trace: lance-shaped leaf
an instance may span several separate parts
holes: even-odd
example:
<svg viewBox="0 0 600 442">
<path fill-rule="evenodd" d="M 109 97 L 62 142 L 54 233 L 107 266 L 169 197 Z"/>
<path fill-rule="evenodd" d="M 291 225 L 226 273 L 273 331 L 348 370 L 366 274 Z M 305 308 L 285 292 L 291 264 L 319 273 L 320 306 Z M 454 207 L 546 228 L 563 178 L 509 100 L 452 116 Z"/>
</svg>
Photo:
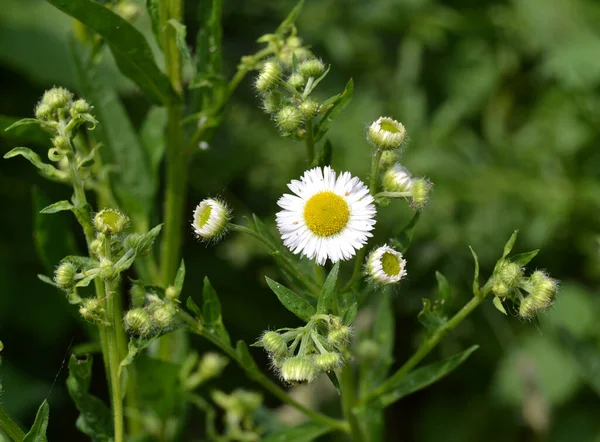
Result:
<svg viewBox="0 0 600 442">
<path fill-rule="evenodd" d="M 440 380 L 452 372 L 468 358 L 479 346 L 473 345 L 466 350 L 442 361 L 430 364 L 416 369 L 389 386 L 383 394 L 376 398 L 375 403 L 381 407 L 385 407 L 408 395 L 425 388 Z"/>
<path fill-rule="evenodd" d="M 68 182 L 68 174 L 65 172 L 60 170 L 49 164 L 43 163 L 39 155 L 28 148 L 24 147 L 16 147 L 5 154 L 3 158 L 6 159 L 12 158 L 18 156 L 22 156 L 25 158 L 38 169 L 41 175 L 48 179 L 55 181 L 64 182 Z"/>
<path fill-rule="evenodd" d="M 321 423 L 313 422 L 308 422 L 300 425 L 273 433 L 261 439 L 264 442 L 279 442 L 283 441 L 288 442 L 309 442 L 314 440 L 319 437 L 332 431 L 332 427 Z"/>
<path fill-rule="evenodd" d="M 178 270 L 175 278 L 174 285 L 178 293 L 181 293 L 181 291 L 183 287 L 186 272 L 184 260 L 182 259 Z"/>
<path fill-rule="evenodd" d="M 528 252 L 521 253 L 519 254 L 513 255 L 509 258 L 510 262 L 513 262 L 520 265 L 520 266 L 524 266 L 528 264 L 538 253 L 539 249 Z"/>
<path fill-rule="evenodd" d="M 281 284 L 267 277 L 266 278 L 267 284 L 276 295 L 283 306 L 298 317 L 306 322 L 310 320 L 312 316 L 316 314 L 316 309 L 304 299 L 294 292 Z"/>
<path fill-rule="evenodd" d="M 139 86 L 148 98 L 157 103 L 167 104 L 179 100 L 165 74 L 159 70 L 154 60 L 150 47 L 142 34 L 127 21 L 107 8 L 98 3 L 91 0 L 46 0 L 50 3 L 67 14 L 81 22 L 99 34 L 108 44 L 121 72 Z"/>
<path fill-rule="evenodd" d="M 70 395 L 80 413 L 76 423 L 77 428 L 85 434 L 91 437 L 92 441 L 97 442 L 107 442 L 113 438 L 112 416 L 108 407 L 98 398 L 90 394 L 89 391 L 92 373 L 92 357 L 88 356 L 83 359 L 79 359 L 73 354 L 69 361 L 69 375 L 67 379 L 67 387 Z"/>
<path fill-rule="evenodd" d="M 469 248 L 472 254 L 474 261 L 474 275 L 472 287 L 473 291 L 474 296 L 479 296 L 481 295 L 481 291 L 479 281 L 479 264 L 477 255 L 473 249 L 473 248 L 469 246 Z"/>
<path fill-rule="evenodd" d="M 334 298 L 336 294 L 335 286 L 338 278 L 340 264 L 338 261 L 333 267 L 328 276 L 321 290 L 318 301 L 317 308 L 317 314 L 326 314 L 330 312 L 334 303 Z"/>
<path fill-rule="evenodd" d="M 204 326 L 203 333 L 207 333 L 213 335 L 224 342 L 229 347 L 231 344 L 230 338 L 223 324 L 221 310 L 221 305 L 217 294 L 210 283 L 209 279 L 205 276 L 203 291 L 203 304 L 202 313 L 205 321 Z"/>
<path fill-rule="evenodd" d="M 504 247 L 503 254 L 502 258 L 505 258 L 511 251 L 514 246 L 515 243 L 518 235 L 518 230 L 515 230 L 507 242 Z"/>
<path fill-rule="evenodd" d="M 323 103 L 322 107 L 327 109 L 321 118 L 315 126 L 315 132 L 314 136 L 315 142 L 318 141 L 326 134 L 334 120 L 345 108 L 351 101 L 353 94 L 354 86 L 353 81 L 351 78 L 346 85 L 344 91 L 340 94 L 331 98 Z"/>
<path fill-rule="evenodd" d="M 47 442 L 46 432 L 48 424 L 49 418 L 49 405 L 45 399 L 38 410 L 33 424 L 30 430 L 23 439 L 23 442 Z"/>
<path fill-rule="evenodd" d="M 22 119 L 4 115 L 0 115 L 0 137 L 23 142 L 27 144 L 32 143 L 43 145 L 50 145 L 48 133 L 43 130 L 39 121 L 39 120 L 30 118 Z"/>
</svg>

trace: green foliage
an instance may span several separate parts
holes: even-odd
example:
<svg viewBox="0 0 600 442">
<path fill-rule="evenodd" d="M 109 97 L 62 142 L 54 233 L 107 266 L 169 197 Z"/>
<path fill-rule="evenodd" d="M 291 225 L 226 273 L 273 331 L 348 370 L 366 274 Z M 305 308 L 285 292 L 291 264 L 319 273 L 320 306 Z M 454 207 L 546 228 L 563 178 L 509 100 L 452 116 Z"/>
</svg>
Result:
<svg viewBox="0 0 600 442">
<path fill-rule="evenodd" d="M 48 426 L 49 416 L 49 405 L 45 399 L 38 410 L 33 424 L 31 428 L 28 432 L 23 439 L 23 442 L 47 442 L 46 431 Z"/>
<path fill-rule="evenodd" d="M 330 432 L 332 429 L 325 425 L 312 422 L 308 422 L 297 426 L 293 428 L 289 428 L 272 434 L 262 439 L 265 442 L 277 442 L 281 441 L 292 442 L 308 442 L 314 440 L 319 437 Z"/>
<path fill-rule="evenodd" d="M 316 314 L 316 308 L 291 290 L 267 277 L 266 278 L 267 284 L 275 294 L 284 307 L 301 319 L 308 323 L 312 316 Z"/>
</svg>

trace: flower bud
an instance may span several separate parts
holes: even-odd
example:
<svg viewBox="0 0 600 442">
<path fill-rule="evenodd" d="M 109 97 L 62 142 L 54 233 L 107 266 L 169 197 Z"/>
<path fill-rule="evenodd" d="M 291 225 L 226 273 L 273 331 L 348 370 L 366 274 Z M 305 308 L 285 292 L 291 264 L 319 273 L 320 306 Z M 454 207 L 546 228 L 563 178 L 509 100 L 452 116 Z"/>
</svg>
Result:
<svg viewBox="0 0 600 442">
<path fill-rule="evenodd" d="M 102 323 L 105 311 L 101 303 L 98 299 L 94 298 L 87 298 L 83 300 L 82 304 L 79 309 L 79 311 L 83 318 L 88 321 L 94 323 Z"/>
<path fill-rule="evenodd" d="M 387 192 L 411 192 L 413 183 L 413 178 L 409 171 L 399 163 L 396 163 L 384 173 L 382 182 L 384 190 Z"/>
<path fill-rule="evenodd" d="M 255 81 L 255 86 L 258 91 L 265 93 L 271 90 L 277 86 L 281 78 L 282 72 L 280 65 L 275 61 L 266 61 L 264 65 Z"/>
<path fill-rule="evenodd" d="M 123 246 L 126 250 L 131 248 L 135 249 L 137 246 L 142 236 L 141 234 L 137 233 L 134 232 L 126 236 L 126 237 L 123 242 Z"/>
<path fill-rule="evenodd" d="M 412 206 L 417 209 L 421 209 L 427 204 L 430 190 L 432 186 L 428 179 L 422 178 L 416 178 L 412 183 L 411 191 L 412 201 Z"/>
<path fill-rule="evenodd" d="M 317 371 L 314 364 L 308 357 L 298 356 L 286 359 L 281 368 L 281 375 L 284 381 L 293 384 L 309 383 L 316 377 Z"/>
<path fill-rule="evenodd" d="M 279 333 L 272 331 L 266 331 L 262 337 L 261 342 L 265 350 L 272 355 L 273 358 L 280 358 L 288 354 L 288 348 L 286 343 Z"/>
<path fill-rule="evenodd" d="M 237 389 L 233 393 L 243 409 L 247 412 L 252 412 L 262 405 L 263 399 L 261 394 L 241 389 Z"/>
<path fill-rule="evenodd" d="M 381 117 L 371 124 L 368 130 L 368 140 L 377 148 L 385 150 L 391 150 L 400 148 L 404 142 L 406 137 L 406 131 L 403 125 L 399 122 L 388 117 Z"/>
<path fill-rule="evenodd" d="M 58 135 L 52 139 L 52 143 L 55 148 L 62 150 L 67 150 L 69 147 L 69 142 L 68 138 L 63 135 Z"/>
<path fill-rule="evenodd" d="M 376 285 L 386 285 L 398 283 L 406 274 L 406 261 L 401 253 L 386 245 L 384 245 L 372 251 L 367 259 L 366 266 L 367 275 Z"/>
<path fill-rule="evenodd" d="M 226 204 L 217 199 L 205 199 L 199 203 L 194 212 L 192 226 L 197 237 L 206 240 L 216 240 L 223 236 L 226 232 L 228 223 L 230 216 L 230 211 Z"/>
<path fill-rule="evenodd" d="M 135 308 L 127 312 L 124 317 L 124 325 L 126 330 L 131 333 L 140 337 L 145 337 L 151 332 L 152 328 L 152 320 L 150 315 L 145 309 L 141 308 Z"/>
<path fill-rule="evenodd" d="M 286 106 L 279 111 L 276 116 L 276 120 L 277 124 L 283 131 L 288 132 L 292 132 L 300 126 L 302 122 L 302 115 L 300 111 L 296 108 L 292 106 Z"/>
<path fill-rule="evenodd" d="M 175 301 L 178 297 L 179 296 L 179 292 L 174 286 L 170 286 L 165 290 L 165 294 L 166 298 L 172 301 Z"/>
<path fill-rule="evenodd" d="M 146 296 L 146 292 L 145 288 L 141 285 L 137 284 L 133 284 L 129 291 L 131 298 L 133 306 L 139 307 L 144 305 L 145 300 Z"/>
<path fill-rule="evenodd" d="M 278 111 L 281 101 L 281 95 L 277 92 L 272 92 L 263 97 L 262 107 L 267 113 L 272 114 Z"/>
<path fill-rule="evenodd" d="M 101 255 L 103 253 L 104 243 L 104 235 L 102 234 L 98 234 L 95 239 L 91 242 L 90 247 L 93 253 L 97 255 Z M 99 236 L 102 235 L 102 237 Z"/>
<path fill-rule="evenodd" d="M 289 48 L 294 49 L 301 48 L 302 46 L 302 41 L 299 37 L 295 36 L 291 36 L 286 39 L 285 45 Z"/>
<path fill-rule="evenodd" d="M 531 285 L 530 297 L 534 300 L 535 309 L 543 310 L 550 306 L 553 301 L 558 290 L 558 285 L 557 281 L 551 278 L 545 273 L 541 271 L 535 271 L 528 280 Z"/>
<path fill-rule="evenodd" d="M 519 286 L 523 277 L 523 268 L 519 265 L 515 263 L 508 261 L 504 261 L 500 267 L 497 271 L 496 275 L 499 280 L 506 285 L 509 290 L 511 290 Z"/>
<path fill-rule="evenodd" d="M 345 325 L 340 327 L 329 331 L 327 338 L 327 340 L 329 343 L 337 348 L 342 348 L 346 346 L 350 341 L 351 333 L 351 329 Z"/>
<path fill-rule="evenodd" d="M 519 314 L 522 318 L 527 319 L 531 319 L 536 315 L 537 311 L 534 298 L 531 296 L 526 296 L 522 301 L 519 308 Z"/>
<path fill-rule="evenodd" d="M 152 311 L 152 319 L 154 324 L 158 328 L 163 330 L 167 330 L 172 328 L 176 325 L 176 321 L 177 309 L 173 305 L 169 304 L 163 304 Z"/>
<path fill-rule="evenodd" d="M 83 99 L 78 99 L 71 105 L 70 110 L 70 116 L 75 117 L 83 113 L 88 113 L 91 109 L 91 107 L 87 101 Z"/>
<path fill-rule="evenodd" d="M 397 151 L 393 150 L 385 150 L 387 151 L 383 151 L 381 156 L 380 163 L 380 167 L 383 171 L 391 167 L 398 162 L 400 156 Z"/>
<path fill-rule="evenodd" d="M 301 113 L 303 118 L 306 119 L 312 118 L 317 115 L 320 107 L 319 103 L 315 100 L 306 100 L 300 104 L 299 109 Z"/>
<path fill-rule="evenodd" d="M 96 214 L 93 221 L 95 229 L 98 231 L 105 234 L 117 234 L 122 232 L 126 228 L 129 223 L 129 218 L 125 215 L 114 209 L 104 209 Z"/>
<path fill-rule="evenodd" d="M 325 65 L 321 60 L 314 58 L 308 59 L 302 62 L 299 67 L 299 72 L 303 75 L 307 77 L 318 77 L 322 75 L 325 70 Z"/>
<path fill-rule="evenodd" d="M 71 286 L 74 282 L 74 277 L 77 270 L 74 264 L 68 262 L 64 262 L 58 266 L 55 272 L 55 279 L 56 284 L 62 288 L 67 288 Z"/>
<path fill-rule="evenodd" d="M 113 266 L 113 262 L 110 260 L 105 258 L 101 258 L 100 260 L 100 264 L 99 275 L 102 279 L 110 279 L 114 277 L 115 276 L 115 272 Z"/>
<path fill-rule="evenodd" d="M 55 110 L 60 108 L 64 108 L 73 98 L 73 94 L 66 89 L 61 87 L 48 90 L 44 93 L 41 103 L 49 106 L 51 110 Z"/>
<path fill-rule="evenodd" d="M 226 357 L 214 352 L 209 352 L 204 354 L 198 366 L 198 374 L 200 378 L 204 381 L 209 379 L 218 377 L 222 372 L 224 368 L 228 365 L 229 359 Z"/>
<path fill-rule="evenodd" d="M 49 105 L 42 102 L 36 106 L 35 111 L 35 117 L 41 120 L 44 120 L 51 116 L 53 110 Z"/>
<path fill-rule="evenodd" d="M 327 352 L 329 353 L 318 354 L 314 359 L 314 363 L 318 371 L 324 372 L 328 372 L 337 368 L 341 366 L 343 362 L 342 356 L 338 353 Z"/>
<path fill-rule="evenodd" d="M 505 297 L 510 293 L 510 289 L 509 288 L 504 282 L 497 280 L 495 280 L 493 284 L 491 289 L 494 295 L 500 298 L 504 298 Z"/>
<path fill-rule="evenodd" d="M 306 78 L 302 75 L 298 73 L 294 73 L 288 78 L 287 82 L 291 87 L 295 89 L 299 89 L 305 84 L 306 80 Z"/>
</svg>

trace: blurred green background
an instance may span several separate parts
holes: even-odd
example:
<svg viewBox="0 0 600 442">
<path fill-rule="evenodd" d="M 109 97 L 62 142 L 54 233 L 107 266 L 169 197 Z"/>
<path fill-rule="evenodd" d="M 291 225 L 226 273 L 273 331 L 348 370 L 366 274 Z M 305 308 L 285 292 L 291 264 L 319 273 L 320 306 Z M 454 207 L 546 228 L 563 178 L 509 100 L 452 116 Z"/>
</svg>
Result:
<svg viewBox="0 0 600 442">
<path fill-rule="evenodd" d="M 427 175 L 435 185 L 433 196 L 422 216 L 408 257 L 408 280 L 396 291 L 394 299 L 397 320 L 396 361 L 403 362 L 425 334 L 416 319 L 423 298 L 434 293 L 436 269 L 448 277 L 457 295 L 456 309 L 468 299 L 472 268 L 469 244 L 478 252 L 484 276 L 488 275 L 513 229 L 521 230 L 515 251 L 543 249 L 532 264 L 561 280 L 561 291 L 553 309 L 533 324 L 499 314 L 488 302 L 442 343 L 433 356 L 443 358 L 477 342 L 481 348 L 456 372 L 433 387 L 405 399 L 388 410 L 388 441 L 443 441 L 600 441 L 600 302 L 599 298 L 600 166 L 600 2 L 592 0 L 435 1 L 431 0 L 308 0 L 297 23 L 300 37 L 333 68 L 317 92 L 324 98 L 340 91 L 351 76 L 356 84 L 353 102 L 336 121 L 328 135 L 334 147 L 333 168 L 349 170 L 366 180 L 370 150 L 364 138 L 366 125 L 385 114 L 404 122 L 411 140 L 402 162 L 416 175 Z M 62 295 L 36 278 L 37 273 L 49 274 L 61 256 L 39 256 L 34 239 L 38 222 L 34 207 L 70 196 L 67 188 L 43 180 L 25 160 L 0 161 L 0 338 L 4 343 L 2 376 L 4 406 L 23 423 L 29 424 L 42 400 L 48 396 L 51 407 L 49 440 L 86 440 L 73 426 L 77 413 L 66 392 L 64 359 L 73 345 L 89 341 L 88 329 Z M 198 150 L 190 165 L 190 187 L 186 219 L 191 219 L 193 207 L 205 196 L 221 195 L 234 206 L 236 219 L 253 212 L 273 225 L 277 198 L 286 190 L 285 184 L 304 170 L 304 146 L 278 136 L 247 78 L 235 95 L 224 122 L 207 150 Z M 0 10 L 0 120 L 3 128 L 9 117 L 29 117 L 44 90 L 56 84 L 78 90 L 68 49 L 72 20 L 41 0 L 3 0 Z M 203 276 L 209 275 L 224 304 L 224 320 L 233 337 L 251 342 L 265 329 L 297 324 L 264 285 L 264 274 L 277 278 L 277 270 L 264 249 L 250 238 L 232 235 L 214 248 L 198 243 L 187 229 L 184 251 L 188 274 L 183 296 L 199 293 Z M 257 51 L 256 37 L 272 31 L 293 6 L 292 1 L 224 1 L 224 70 L 231 76 L 240 57 Z M 150 104 L 116 70 L 107 52 L 102 71 L 119 91 L 135 125 L 140 126 Z M 382 243 L 411 217 L 412 210 L 398 202 L 380 210 L 374 244 Z M 63 236 L 48 239 L 63 244 L 82 240 L 68 231 L 77 227 L 68 214 L 52 215 Z M 190 45 L 198 29 L 197 10 L 204 2 L 189 1 L 185 11 Z M 218 385 L 227 391 L 239 384 L 252 386 L 235 367 L 229 367 Z M 0 133 L 0 152 L 24 143 L 16 134 Z M 193 415 L 188 440 L 200 437 L 201 417 Z M 97 375 L 95 393 L 107 397 L 101 377 Z M 133 22 L 141 29 L 148 29 L 148 19 L 142 15 Z M 29 145 L 44 156 L 45 140 Z M 208 348 L 204 343 L 192 341 L 199 349 Z"/>
</svg>

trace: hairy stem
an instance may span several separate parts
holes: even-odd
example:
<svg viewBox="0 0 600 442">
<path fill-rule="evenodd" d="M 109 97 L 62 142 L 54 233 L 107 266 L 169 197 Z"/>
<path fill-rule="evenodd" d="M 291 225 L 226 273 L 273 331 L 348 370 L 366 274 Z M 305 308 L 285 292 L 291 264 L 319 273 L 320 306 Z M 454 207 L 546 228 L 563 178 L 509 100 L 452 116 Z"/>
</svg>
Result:
<svg viewBox="0 0 600 442">
<path fill-rule="evenodd" d="M 306 121 L 306 136 L 305 140 L 307 157 L 308 165 L 312 165 L 314 161 L 314 142 L 313 133 L 312 118 L 308 118 Z"/>
<path fill-rule="evenodd" d="M 345 418 L 349 425 L 351 436 L 353 442 L 364 442 L 365 440 L 361 427 L 356 415 L 353 411 L 356 401 L 356 391 L 355 376 L 353 372 L 353 366 L 351 363 L 347 363 L 345 367 L 342 369 L 340 379 L 340 386 L 342 398 L 342 408 Z"/>
<path fill-rule="evenodd" d="M 10 415 L 9 415 L 0 402 L 0 428 L 12 441 L 16 442 L 20 442 L 25 438 L 25 433 L 18 423 L 12 419 Z"/>
</svg>

